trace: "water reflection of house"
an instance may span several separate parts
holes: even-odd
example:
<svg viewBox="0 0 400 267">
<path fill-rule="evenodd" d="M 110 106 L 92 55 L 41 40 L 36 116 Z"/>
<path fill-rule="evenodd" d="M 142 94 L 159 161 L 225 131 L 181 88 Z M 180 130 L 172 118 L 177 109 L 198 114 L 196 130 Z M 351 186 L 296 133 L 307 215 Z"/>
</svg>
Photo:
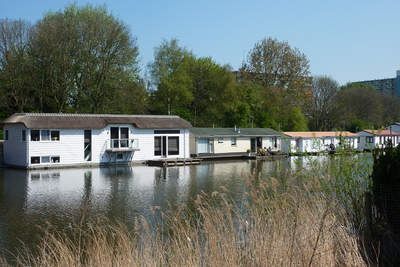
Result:
<svg viewBox="0 0 400 267">
<path fill-rule="evenodd" d="M 280 150 L 281 135 L 280 132 L 267 128 L 239 128 L 235 127 L 233 128 L 190 128 L 190 155 L 202 157 L 210 156 L 217 157 L 242 156 L 246 154 L 247 149 L 249 149 L 253 152 L 258 152 L 256 150 L 271 147 L 272 151 Z"/>
<path fill-rule="evenodd" d="M 341 132 L 329 132 L 325 131 L 323 132 L 284 132 L 285 136 L 282 141 L 282 151 L 289 153 L 301 152 L 314 153 L 329 150 L 331 150 L 333 146 L 335 149 L 339 146 L 344 146 L 348 148 L 358 149 L 358 143 L 357 139 L 358 135 L 347 131 Z"/>
<path fill-rule="evenodd" d="M 381 147 L 379 148 L 385 147 L 385 143 L 390 139 L 391 139 L 394 146 L 397 146 L 400 140 L 400 134 L 394 131 L 388 130 L 363 130 L 356 133 L 360 136 L 359 139 L 359 147 L 363 149 L 368 150 L 372 149 L 376 147 Z"/>
<path fill-rule="evenodd" d="M 31 114 L 15 114 L 7 118 L 0 123 L 0 127 L 4 129 L 4 163 L 8 165 L 31 168 L 56 167 L 65 166 L 111 164 L 136 162 L 165 158 L 189 158 L 189 128 L 193 127 L 190 123 L 176 116 L 121 115 L 59 114 L 44 114 L 33 113 Z"/>
</svg>

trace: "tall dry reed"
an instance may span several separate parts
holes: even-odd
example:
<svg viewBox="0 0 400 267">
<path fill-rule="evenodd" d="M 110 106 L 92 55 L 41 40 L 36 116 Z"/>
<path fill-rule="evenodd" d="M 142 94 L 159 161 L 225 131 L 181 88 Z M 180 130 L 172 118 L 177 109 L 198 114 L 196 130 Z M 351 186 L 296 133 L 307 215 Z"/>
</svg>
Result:
<svg viewBox="0 0 400 267">
<path fill-rule="evenodd" d="M 162 222 L 151 228 L 145 218 L 141 217 L 136 219 L 133 232 L 121 223 L 114 224 L 103 220 L 93 221 L 79 228 L 69 227 L 63 232 L 47 229 L 36 252 L 32 251 L 17 258 L 16 266 L 152 266 L 366 266 L 359 251 L 358 240 L 341 216 L 341 206 L 326 195 L 318 193 L 318 182 L 305 184 L 300 189 L 294 179 L 283 187 L 277 180 L 272 178 L 264 183 L 252 175 L 248 180 L 249 190 L 245 192 L 241 206 L 234 205 L 225 189 L 208 195 L 204 193 L 196 198 L 197 213 L 191 214 L 185 213 L 184 207 L 163 212 L 156 206 L 151 212 L 162 212 Z M 4 259 L 0 261 L 1 266 L 10 266 Z"/>
</svg>

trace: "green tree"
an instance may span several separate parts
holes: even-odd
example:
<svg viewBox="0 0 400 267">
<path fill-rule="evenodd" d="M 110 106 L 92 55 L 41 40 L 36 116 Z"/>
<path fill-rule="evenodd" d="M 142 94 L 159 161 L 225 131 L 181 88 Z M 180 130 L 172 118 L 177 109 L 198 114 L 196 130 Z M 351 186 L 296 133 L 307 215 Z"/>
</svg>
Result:
<svg viewBox="0 0 400 267">
<path fill-rule="evenodd" d="M 341 87 L 336 100 L 338 105 L 340 106 L 339 119 L 337 123 L 336 128 L 342 128 L 344 123 L 346 125 L 351 125 L 351 123 L 356 121 L 360 122 L 362 121 L 380 128 L 383 124 L 383 109 L 381 99 L 379 94 L 374 87 L 366 85 L 360 84 L 348 84 Z"/>
<path fill-rule="evenodd" d="M 309 59 L 296 48 L 291 48 L 287 42 L 283 41 L 281 42 L 276 39 L 269 38 L 265 38 L 255 44 L 254 48 L 248 53 L 247 62 L 243 63 L 238 73 L 238 79 L 240 82 L 247 81 L 264 88 L 260 101 L 264 106 L 264 112 L 268 112 L 269 123 L 272 127 L 278 129 L 280 124 L 284 124 L 290 113 L 288 106 L 298 106 L 303 110 L 307 110 L 310 103 L 309 93 L 311 86 L 311 80 L 309 66 Z"/>
<path fill-rule="evenodd" d="M 130 28 L 123 22 L 108 12 L 105 5 L 93 7 L 90 3 L 80 8 L 74 4 L 66 5 L 64 11 L 60 10 L 56 12 L 47 12 L 42 20 L 36 23 L 36 30 L 32 42 L 32 57 L 37 60 L 37 67 L 42 70 L 42 83 L 41 87 L 49 94 L 55 111 L 91 112 L 95 113 L 107 110 L 108 99 L 113 97 L 117 90 L 126 85 L 124 81 L 128 77 L 138 81 L 138 47 L 136 43 L 136 38 L 131 35 Z"/>
<path fill-rule="evenodd" d="M 193 97 L 191 90 L 192 80 L 189 74 L 189 67 L 190 61 L 194 59 L 194 55 L 185 48 L 180 47 L 177 39 L 172 39 L 168 41 L 164 39 L 161 45 L 154 48 L 154 61 L 149 63 L 148 67 L 150 74 L 150 79 L 152 87 L 151 96 L 151 100 L 153 112 L 160 114 L 174 114 L 175 110 L 185 107 L 192 101 Z"/>
<path fill-rule="evenodd" d="M 31 70 L 30 65 L 31 63 L 28 55 L 29 43 L 32 31 L 32 25 L 28 22 L 20 19 L 18 20 L 0 19 L 0 74 L 2 95 L 1 98 L 1 106 L 11 110 L 14 112 L 23 112 L 28 110 L 32 104 L 31 100 L 32 96 L 30 73 Z"/>
<path fill-rule="evenodd" d="M 193 99 L 188 107 L 192 112 L 192 121 L 193 126 L 210 126 L 218 123 L 218 118 L 222 111 L 217 107 L 223 107 L 228 102 L 234 100 L 230 92 L 235 87 L 234 76 L 230 67 L 217 64 L 211 57 L 205 57 L 203 58 L 198 58 L 191 61 L 189 74 L 192 80 L 191 93 L 192 91 Z"/>
<path fill-rule="evenodd" d="M 283 126 L 281 130 L 286 131 L 293 131 L 297 132 L 304 131 L 308 131 L 307 122 L 307 121 L 300 108 L 298 107 L 292 107 L 288 117 Z"/>
<path fill-rule="evenodd" d="M 302 103 L 306 96 L 305 92 L 310 90 L 310 82 L 309 59 L 296 48 L 291 48 L 287 42 L 283 41 L 281 42 L 270 37 L 263 39 L 255 44 L 254 48 L 249 53 L 247 59 L 247 63 L 244 63 L 240 69 L 240 79 L 250 80 L 254 82 L 259 82 L 264 88 L 273 87 L 276 91 L 282 95 L 282 100 L 286 103 Z"/>
</svg>

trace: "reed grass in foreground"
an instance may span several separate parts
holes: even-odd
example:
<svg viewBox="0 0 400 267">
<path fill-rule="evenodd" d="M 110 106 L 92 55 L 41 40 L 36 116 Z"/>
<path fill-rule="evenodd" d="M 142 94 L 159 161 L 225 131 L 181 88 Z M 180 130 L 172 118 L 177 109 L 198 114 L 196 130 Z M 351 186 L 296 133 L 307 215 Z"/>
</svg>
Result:
<svg viewBox="0 0 400 267">
<path fill-rule="evenodd" d="M 324 195 L 312 193 L 317 185 L 305 185 L 301 190 L 293 185 L 282 189 L 277 180 L 271 179 L 265 183 L 259 182 L 253 177 L 249 181 L 250 190 L 245 193 L 243 206 L 237 207 L 230 202 L 227 194 L 222 187 L 220 192 L 214 192 L 210 196 L 205 193 L 197 198 L 196 202 L 198 213 L 186 216 L 182 209 L 162 213 L 163 221 L 157 228 L 150 228 L 144 217 L 138 218 L 133 231 L 129 231 L 125 225 L 101 221 L 93 222 L 61 232 L 48 229 L 37 250 L 18 256 L 12 265 L 23 266 L 134 266 L 366 266 L 359 251 L 357 238 L 353 236 L 345 221 L 339 220 L 340 205 Z M 10 266 L 4 259 L 0 261 L 1 266 Z M 218 206 L 213 205 L 218 202 Z"/>
</svg>

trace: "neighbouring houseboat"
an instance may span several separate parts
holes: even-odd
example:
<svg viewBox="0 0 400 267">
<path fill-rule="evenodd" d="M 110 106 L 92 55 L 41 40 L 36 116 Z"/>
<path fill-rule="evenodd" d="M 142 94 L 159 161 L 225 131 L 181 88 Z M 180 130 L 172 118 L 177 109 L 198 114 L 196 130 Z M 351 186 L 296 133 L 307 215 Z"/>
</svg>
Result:
<svg viewBox="0 0 400 267">
<path fill-rule="evenodd" d="M 379 148 L 384 148 L 386 143 L 389 139 L 392 140 L 392 143 L 395 148 L 398 144 L 400 140 L 400 134 L 394 131 L 390 130 L 362 130 L 356 133 L 359 135 L 359 147 L 367 151 L 371 151 L 370 150 L 378 147 Z M 392 127 L 397 130 L 398 128 L 396 127 Z"/>
<path fill-rule="evenodd" d="M 193 127 L 189 122 L 177 116 L 123 115 L 75 114 L 21 113 L 12 115 L 0 122 L 0 126 L 4 131 L 4 164 L 11 166 L 29 168 L 44 168 L 70 166 L 110 164 L 123 164 L 153 160 L 189 158 L 189 129 Z"/>
<path fill-rule="evenodd" d="M 279 151 L 281 142 L 281 133 L 275 130 L 268 128 L 241 128 L 237 127 L 231 128 L 198 128 L 194 127 L 189 129 L 190 135 L 190 153 L 192 157 L 196 157 L 204 159 L 242 157 L 250 153 L 254 156 L 262 150 L 265 150 L 269 148 L 275 153 Z"/>
<path fill-rule="evenodd" d="M 307 153 L 316 154 L 316 153 L 333 151 L 340 147 L 352 149 L 358 149 L 358 135 L 347 131 L 338 132 L 320 131 L 315 132 L 284 132 L 285 135 L 282 141 L 282 151 L 290 154 L 303 153 Z"/>
</svg>

